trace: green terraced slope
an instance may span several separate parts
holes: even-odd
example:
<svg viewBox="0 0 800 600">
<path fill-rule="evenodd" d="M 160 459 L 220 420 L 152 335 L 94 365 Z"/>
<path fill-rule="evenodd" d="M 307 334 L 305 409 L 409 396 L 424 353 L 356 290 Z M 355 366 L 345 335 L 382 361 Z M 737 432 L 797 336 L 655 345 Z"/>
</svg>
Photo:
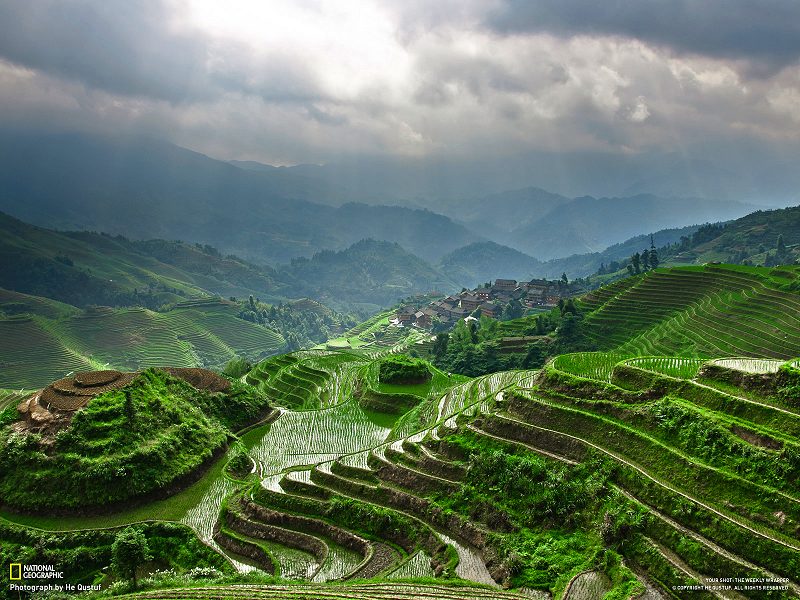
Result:
<svg viewBox="0 0 800 600">
<path fill-rule="evenodd" d="M 800 375 L 792 360 L 746 357 L 637 356 L 632 352 L 585 352 L 559 356 L 540 371 L 520 370 L 469 378 L 434 371 L 429 383 L 384 387 L 375 377 L 382 356 L 401 347 L 348 351 L 311 350 L 270 357 L 255 366 L 243 383 L 278 408 L 270 419 L 242 431 L 230 451 L 195 484 L 176 496 L 102 517 L 49 518 L 2 513 L 3 518 L 48 530 L 48 547 L 68 551 L 73 530 L 120 526 L 153 519 L 177 521 L 192 528 L 200 541 L 224 557 L 227 566 L 201 574 L 155 572 L 142 578 L 143 590 L 129 598 L 536 598 L 682 598 L 685 587 L 697 586 L 713 576 L 778 581 L 769 598 L 800 596 L 800 404 L 797 399 Z M 362 406 L 375 395 L 414 397 L 403 415 L 374 413 Z M 760 598 L 764 594 L 747 590 L 701 590 L 691 597 Z M 253 468 L 235 473 L 225 464 L 240 451 L 246 453 Z M 0 518 L 0 540 L 21 538 L 21 532 Z M 18 393 L 0 394 L 0 402 L 14 403 Z M 635 291 L 635 282 L 617 292 Z"/>
<path fill-rule="evenodd" d="M 788 360 L 800 355 L 800 297 L 797 291 L 800 273 L 798 267 L 783 267 L 772 269 L 726 265 L 708 265 L 700 267 L 683 267 L 657 270 L 604 287 L 583 298 L 582 305 L 586 311 L 585 322 L 587 335 L 600 349 L 614 349 L 630 355 L 653 355 L 710 357 L 747 356 Z"/>
<path fill-rule="evenodd" d="M 119 309 L 95 308 L 54 319 L 39 315 L 0 319 L 0 388 L 38 388 L 69 373 L 100 368 L 112 368 L 126 371 L 137 370 L 152 366 L 170 366 L 179 367 L 202 366 L 221 368 L 226 362 L 237 356 L 255 360 L 277 353 L 285 347 L 285 339 L 275 331 L 237 318 L 237 307 L 226 302 L 206 300 L 181 304 L 166 312 L 156 312 L 141 308 Z"/>
</svg>

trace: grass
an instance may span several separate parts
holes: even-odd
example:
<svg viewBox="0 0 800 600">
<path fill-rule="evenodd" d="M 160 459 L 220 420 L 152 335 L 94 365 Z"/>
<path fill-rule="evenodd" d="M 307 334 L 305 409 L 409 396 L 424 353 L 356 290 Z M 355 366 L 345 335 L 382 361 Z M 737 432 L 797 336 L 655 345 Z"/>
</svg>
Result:
<svg viewBox="0 0 800 600">
<path fill-rule="evenodd" d="M 3 342 L 0 346 L 0 363 L 4 365 L 0 372 L 0 388 L 39 388 L 71 372 L 92 370 L 98 365 L 89 358 L 64 344 L 63 340 L 41 326 L 39 321 L 29 318 L 16 318 L 12 319 L 0 319 L 0 338 Z"/>
<path fill-rule="evenodd" d="M 225 459 L 221 458 L 195 483 L 174 495 L 162 500 L 153 501 L 141 506 L 109 514 L 93 516 L 50 516 L 23 514 L 11 512 L 5 509 L 0 511 L 0 517 L 5 521 L 41 530 L 56 532 L 64 531 L 95 530 L 120 527 L 135 523 L 151 521 L 166 521 L 177 522 L 184 521 L 189 511 L 200 504 L 215 482 L 221 479 Z M 218 507 L 211 521 L 216 518 Z"/>
</svg>

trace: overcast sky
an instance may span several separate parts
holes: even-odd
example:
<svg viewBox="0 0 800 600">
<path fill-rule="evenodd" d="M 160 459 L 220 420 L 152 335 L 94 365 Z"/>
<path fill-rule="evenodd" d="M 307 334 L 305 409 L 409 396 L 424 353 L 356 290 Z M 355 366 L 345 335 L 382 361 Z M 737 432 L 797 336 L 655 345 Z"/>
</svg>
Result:
<svg viewBox="0 0 800 600">
<path fill-rule="evenodd" d="M 322 163 L 355 156 L 454 157 L 466 160 L 538 152 L 599 152 L 629 156 L 655 151 L 685 153 L 737 147 L 767 150 L 796 160 L 800 138 L 800 3 L 796 0 L 605 0 L 338 0 L 334 1 L 294 0 L 6 0 L 0 3 L 0 124 L 59 131 L 66 129 L 155 133 L 177 143 L 223 159 L 252 159 L 275 164 Z"/>
</svg>

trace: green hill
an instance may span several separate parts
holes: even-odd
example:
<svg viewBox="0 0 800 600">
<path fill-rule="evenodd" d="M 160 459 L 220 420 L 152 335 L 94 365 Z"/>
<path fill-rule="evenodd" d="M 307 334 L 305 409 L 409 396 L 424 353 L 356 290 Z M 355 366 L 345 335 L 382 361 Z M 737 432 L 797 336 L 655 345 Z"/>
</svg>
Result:
<svg viewBox="0 0 800 600">
<path fill-rule="evenodd" d="M 800 207 L 790 207 L 785 209 L 761 210 L 731 221 L 709 223 L 680 228 L 655 231 L 653 237 L 662 265 L 701 265 L 711 262 L 763 265 L 792 264 L 800 259 Z M 603 264 L 606 268 L 616 262 L 621 270 L 616 276 L 623 275 L 625 267 L 633 254 L 650 248 L 651 239 L 649 235 L 640 235 L 596 253 L 580 254 L 541 263 L 537 269 L 537 276 L 556 277 L 565 272 L 572 278 L 594 275 Z M 782 236 L 785 249 L 783 255 L 778 255 L 778 236 Z M 616 266 L 606 272 L 616 271 Z"/>
<path fill-rule="evenodd" d="M 800 282 L 800 269 L 793 267 L 766 268 L 725 265 L 709 265 L 698 267 L 683 267 L 655 270 L 599 289 L 582 299 L 581 306 L 585 310 L 584 333 L 598 348 L 616 349 L 634 354 L 651 354 L 711 357 L 718 356 L 751 356 L 789 359 L 800 355 L 800 294 L 796 291 Z"/>
<path fill-rule="evenodd" d="M 708 226 L 676 249 L 674 260 L 679 263 L 691 262 L 697 264 L 714 261 L 739 263 L 746 261 L 756 264 L 765 264 L 767 253 L 771 254 L 775 264 L 790 264 L 800 259 L 800 206 L 782 209 L 759 211 L 718 226 Z M 787 250 L 784 256 L 776 257 L 777 245 L 779 235 L 783 238 Z"/>
<path fill-rule="evenodd" d="M 450 277 L 395 243 L 365 239 L 340 252 L 328 251 L 317 252 L 311 259 L 300 258 L 292 260 L 291 265 L 280 269 L 279 274 L 298 296 L 309 296 L 336 307 L 365 305 L 374 312 L 411 294 L 436 290 L 446 293 L 459 288 L 459 284 Z"/>
<path fill-rule="evenodd" d="M 173 519 L 190 526 L 200 540 L 231 562 L 194 572 L 182 560 L 169 571 L 156 570 L 180 544 L 189 546 L 184 533 L 166 528 L 151 543 L 154 565 L 142 565 L 140 598 L 505 598 L 601 598 L 668 597 L 672 591 L 694 588 L 693 597 L 713 598 L 711 591 L 699 589 L 712 576 L 773 581 L 772 597 L 795 597 L 800 590 L 797 574 L 800 563 L 800 419 L 795 394 L 800 372 L 783 361 L 748 359 L 709 361 L 677 357 L 628 358 L 620 352 L 565 354 L 540 370 L 516 370 L 472 378 L 453 376 L 434 369 L 430 385 L 405 384 L 415 399 L 400 417 L 363 410 L 384 353 L 307 351 L 272 358 L 258 365 L 238 388 L 250 398 L 260 390 L 281 407 L 272 420 L 243 432 L 236 447 L 212 466 L 195 485 L 170 497 L 102 515 L 47 516 L 0 512 L 0 558 L 12 560 L 15 551 L 31 562 L 47 558 L 79 581 L 108 581 L 109 538 L 130 524 Z M 208 440 L 231 426 L 231 399 L 217 401 L 156 370 L 131 383 L 138 428 L 108 427 L 129 417 L 123 391 L 96 398 L 56 440 L 49 457 L 30 452 L 38 440 L 9 435 L 4 457 L 29 460 L 28 469 L 4 469 L 0 491 L 7 499 L 36 494 L 30 482 L 40 478 L 45 490 L 58 480 L 57 466 L 80 459 L 97 471 L 91 494 L 103 494 L 103 483 L 121 476 L 115 468 L 149 458 L 131 482 L 171 476 L 191 462 L 202 439 L 192 438 L 171 452 L 150 454 L 154 442 L 175 442 L 177 434 L 208 433 Z M 48 503 L 73 499 L 88 470 L 63 484 L 64 493 Z M 761 598 L 764 591 L 742 590 L 732 597 Z M 147 411 L 152 399 L 161 399 L 163 410 Z M 131 591 L 130 583 L 116 582 L 115 593 Z M 249 468 L 233 470 L 243 451 Z M 113 486 L 112 498 L 129 488 L 131 483 Z M 390 393 L 403 394 L 404 385 L 396 383 Z M 111 452 L 115 443 L 133 453 Z M 81 547 L 82 565 L 73 557 Z M 44 503 L 41 492 L 31 506 Z"/>
<path fill-rule="evenodd" d="M 233 257 L 223 257 L 212 247 L 160 240 L 138 241 L 89 232 L 60 232 L 32 226 L 0 213 L 0 257 L 5 267 L 0 273 L 0 287 L 33 295 L 46 297 L 80 307 L 90 305 L 136 305 L 154 308 L 189 297 L 218 294 L 223 297 L 256 294 L 264 297 L 281 296 L 284 286 L 275 281 L 274 274 L 269 268 L 255 266 Z"/>
<path fill-rule="evenodd" d="M 608 350 L 627 356 L 655 355 L 709 358 L 731 356 L 788 359 L 800 356 L 800 266 L 787 266 L 771 268 L 736 265 L 710 264 L 703 266 L 658 268 L 636 276 L 625 277 L 576 299 L 567 299 L 563 307 L 513 320 L 477 322 L 471 326 L 462 323 L 434 343 L 419 349 L 429 354 L 439 368 L 472 376 L 511 369 L 540 367 L 550 356 L 582 350 Z"/>
<path fill-rule="evenodd" d="M 164 240 L 133 241 L 123 237 L 87 232 L 60 232 L 32 226 L 0 213 L 0 258 L 7 267 L 0 271 L 0 287 L 81 307 L 92 305 L 141 306 L 152 309 L 198 296 L 242 297 L 255 296 L 270 303 L 309 297 L 348 312 L 367 313 L 395 303 L 402 297 L 435 289 L 448 293 L 463 286 L 460 272 L 452 277 L 395 243 L 364 239 L 341 251 L 319 251 L 310 258 L 296 258 L 289 264 L 274 268 L 250 263 L 234 256 L 223 256 L 212 246 Z M 355 210 L 351 204 L 341 210 Z"/>
<path fill-rule="evenodd" d="M 458 249 L 444 256 L 437 265 L 440 270 L 451 278 L 466 287 L 473 288 L 483 283 L 500 278 L 505 278 L 521 280 L 528 280 L 532 278 L 534 273 L 539 271 L 541 267 L 540 261 L 517 250 L 490 241 L 486 242 L 476 242 Z"/>
<path fill-rule="evenodd" d="M 74 382 L 69 378 L 54 383 L 39 396 L 36 416 L 30 419 L 29 426 L 38 433 L 11 435 L 0 447 L 0 497 L 4 505 L 20 510 L 55 510 L 100 507 L 164 490 L 181 478 L 189 476 L 211 461 L 226 443 L 232 431 L 260 418 L 267 408 L 265 399 L 251 389 L 207 372 L 197 374 L 200 379 L 213 380 L 214 391 L 197 382 L 198 389 L 182 379 L 159 370 L 152 369 L 120 380 L 128 383 L 119 389 L 93 388 L 86 383 L 120 376 L 117 372 L 103 371 Z M 44 404 L 49 408 L 62 398 L 73 399 L 74 395 L 59 395 L 60 391 L 71 394 L 88 389 L 97 389 L 101 392 L 75 413 L 59 411 L 45 413 Z"/>
<path fill-rule="evenodd" d="M 154 366 L 172 366 L 177 367 L 208 366 L 220 368 L 237 355 L 254 361 L 285 349 L 285 341 L 282 335 L 274 330 L 239 318 L 240 305 L 211 299 L 184 302 L 165 312 L 156 312 L 141 308 L 114 309 L 103 307 L 80 311 L 68 308 L 58 315 L 51 312 L 54 304 L 32 297 L 0 291 L 0 309 L 11 305 L 16 309 L 24 308 L 27 314 L 0 320 L 3 343 L 0 348 L 0 388 L 37 388 L 70 372 L 106 368 L 133 370 Z"/>
</svg>

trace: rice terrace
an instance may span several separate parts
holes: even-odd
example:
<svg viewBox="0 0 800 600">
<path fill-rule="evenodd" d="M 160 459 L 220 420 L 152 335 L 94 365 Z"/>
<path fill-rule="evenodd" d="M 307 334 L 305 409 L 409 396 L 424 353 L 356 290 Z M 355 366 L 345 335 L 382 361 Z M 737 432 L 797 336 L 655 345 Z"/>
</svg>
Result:
<svg viewBox="0 0 800 600">
<path fill-rule="evenodd" d="M 344 336 L 366 340 L 362 347 L 308 349 L 267 358 L 233 378 L 202 369 L 148 367 L 136 372 L 90 371 L 62 378 L 32 395 L 4 392 L 0 532 L 5 554 L 60 564 L 87 584 L 105 581 L 113 544 L 122 531 L 140 533 L 152 552 L 139 566 L 136 598 L 268 597 L 273 598 L 667 598 L 693 588 L 698 596 L 741 597 L 749 593 L 707 583 L 717 575 L 770 583 L 769 598 L 800 594 L 800 413 L 798 402 L 800 372 L 788 357 L 800 338 L 797 313 L 775 318 L 788 325 L 780 337 L 765 323 L 734 331 L 717 358 L 689 340 L 718 340 L 698 329 L 672 347 L 685 353 L 677 356 L 644 354 L 658 348 L 665 329 L 688 307 L 694 319 L 706 301 L 690 304 L 664 292 L 683 271 L 666 271 L 630 282 L 623 291 L 602 288 L 579 301 L 590 327 L 612 327 L 609 305 L 622 312 L 638 288 L 675 305 L 657 309 L 662 321 L 642 323 L 652 334 L 633 333 L 612 350 L 561 354 L 539 369 L 517 369 L 470 377 L 444 371 L 425 360 L 407 357 L 421 348 L 417 334 L 376 342 L 373 334 L 384 315 Z M 712 287 L 717 311 L 741 301 L 736 271 Z M 777 305 L 798 304 L 796 297 L 774 290 L 758 270 L 744 283 Z M 734 347 L 763 350 L 765 355 L 722 356 Z M 122 579 L 98 594 L 126 591 Z M 712 314 L 701 321 L 716 332 Z"/>
<path fill-rule="evenodd" d="M 0 600 L 773 600 L 800 596 L 800 1 L 372 0 L 0 0 Z"/>
</svg>

